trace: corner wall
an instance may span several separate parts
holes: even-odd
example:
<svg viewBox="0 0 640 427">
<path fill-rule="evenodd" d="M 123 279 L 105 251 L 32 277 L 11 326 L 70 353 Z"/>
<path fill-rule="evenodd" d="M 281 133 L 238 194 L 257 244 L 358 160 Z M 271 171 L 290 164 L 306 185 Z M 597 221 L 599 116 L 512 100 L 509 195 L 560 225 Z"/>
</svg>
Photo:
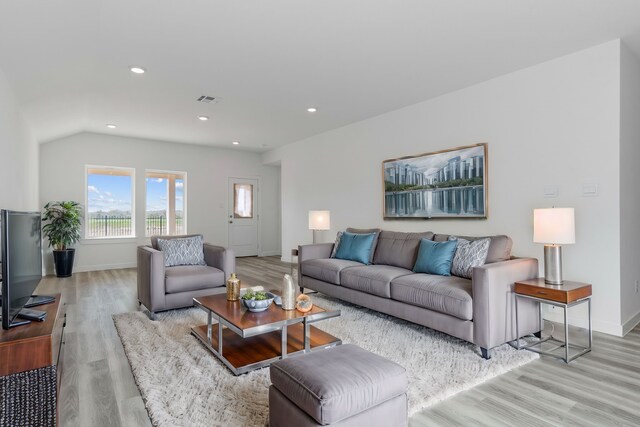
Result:
<svg viewBox="0 0 640 427">
<path fill-rule="evenodd" d="M 620 187 L 618 170 L 620 155 L 619 132 L 620 104 L 620 41 L 614 41 L 513 73 L 433 99 L 306 139 L 265 154 L 264 163 L 282 162 L 282 237 L 283 259 L 289 260 L 288 251 L 300 244 L 311 244 L 311 233 L 307 228 L 307 211 L 314 209 L 331 210 L 331 232 L 324 232 L 324 241 L 332 241 L 337 231 L 350 226 L 363 228 L 378 227 L 389 230 L 415 231 L 426 230 L 445 233 L 474 235 L 507 234 L 514 239 L 513 255 L 542 258 L 543 247 L 532 242 L 532 210 L 541 207 L 576 207 L 576 244 L 564 246 L 564 278 L 593 284 L 594 326 L 596 330 L 620 335 Z M 382 221 L 381 162 L 386 159 L 446 149 L 479 142 L 488 142 L 489 216 L 487 220 Z M 598 197 L 582 197 L 582 184 L 598 184 Z M 545 186 L 557 186 L 558 197 L 544 198 Z M 575 309 L 576 323 L 584 323 L 586 312 Z"/>
<path fill-rule="evenodd" d="M 260 230 L 260 255 L 276 255 L 281 253 L 280 236 L 279 182 L 280 168 L 262 165 L 259 153 L 194 145 L 172 143 L 91 133 L 82 133 L 41 145 L 40 150 L 41 163 L 40 204 L 55 200 L 74 200 L 85 204 L 85 165 L 117 166 L 136 168 L 135 180 L 136 239 L 83 240 L 77 245 L 75 271 L 87 271 L 114 268 L 134 267 L 136 263 L 136 247 L 141 244 L 148 244 L 149 240 L 144 234 L 145 201 L 145 169 L 187 171 L 187 225 L 189 233 L 202 233 L 207 242 L 228 246 L 228 199 L 227 195 L 228 177 L 261 177 L 261 188 L 259 192 L 261 217 Z M 47 252 L 45 260 L 48 273 L 53 271 L 52 256 Z"/>
<path fill-rule="evenodd" d="M 2 70 L 0 69 L 0 202 L 0 208 L 16 210 L 39 210 L 38 199 L 38 144 L 31 134 L 17 107 L 11 87 Z"/>
<path fill-rule="evenodd" d="M 620 231 L 621 307 L 621 320 L 625 334 L 640 322 L 640 193 L 638 186 L 640 179 L 639 166 L 640 162 L 640 60 L 622 43 L 621 56 L 621 71 L 620 162 L 620 214 L 621 220 Z"/>
</svg>

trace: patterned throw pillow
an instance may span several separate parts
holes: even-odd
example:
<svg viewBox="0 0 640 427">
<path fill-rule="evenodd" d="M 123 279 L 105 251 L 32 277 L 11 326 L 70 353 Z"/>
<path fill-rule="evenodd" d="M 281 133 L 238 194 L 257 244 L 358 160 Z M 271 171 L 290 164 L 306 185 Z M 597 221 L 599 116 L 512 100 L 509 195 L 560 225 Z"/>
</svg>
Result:
<svg viewBox="0 0 640 427">
<path fill-rule="evenodd" d="M 158 246 L 165 255 L 165 267 L 184 265 L 206 265 L 204 258 L 203 241 L 203 236 L 192 236 L 194 237 L 170 239 L 158 239 Z"/>
<path fill-rule="evenodd" d="M 337 234 L 336 239 L 334 244 L 333 249 L 331 253 L 330 258 L 335 258 L 336 253 L 342 236 L 343 235 L 343 231 L 339 231 Z"/>
<path fill-rule="evenodd" d="M 490 242 L 490 238 L 487 238 L 471 241 L 453 236 L 449 236 L 449 240 L 457 240 L 458 244 L 451 268 L 451 273 L 457 276 L 470 279 L 472 278 L 472 272 L 474 267 L 478 267 L 484 265 L 487 258 Z"/>
</svg>

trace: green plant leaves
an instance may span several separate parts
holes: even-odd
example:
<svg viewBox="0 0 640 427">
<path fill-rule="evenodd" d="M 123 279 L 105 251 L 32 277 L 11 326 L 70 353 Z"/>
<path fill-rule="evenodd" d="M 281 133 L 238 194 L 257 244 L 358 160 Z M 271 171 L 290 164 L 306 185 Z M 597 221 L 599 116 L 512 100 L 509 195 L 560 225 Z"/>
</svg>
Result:
<svg viewBox="0 0 640 427">
<path fill-rule="evenodd" d="M 82 208 L 79 203 L 72 201 L 56 201 L 45 204 L 42 219 L 45 224 L 42 229 L 49 242 L 49 247 L 53 246 L 56 250 L 63 250 L 80 239 L 80 235 L 82 212 Z"/>
</svg>

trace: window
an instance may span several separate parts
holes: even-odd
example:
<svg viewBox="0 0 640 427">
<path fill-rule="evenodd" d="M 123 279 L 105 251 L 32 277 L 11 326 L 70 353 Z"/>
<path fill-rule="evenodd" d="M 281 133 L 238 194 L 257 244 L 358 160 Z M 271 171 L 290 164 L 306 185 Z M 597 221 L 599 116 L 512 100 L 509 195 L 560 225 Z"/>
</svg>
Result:
<svg viewBox="0 0 640 427">
<path fill-rule="evenodd" d="M 93 166 L 86 166 L 86 187 L 85 238 L 118 238 L 135 237 L 134 192 L 135 170 L 128 168 Z"/>
<path fill-rule="evenodd" d="M 234 218 L 253 218 L 253 208 L 252 204 L 253 196 L 253 185 L 249 184 L 240 184 L 234 183 Z"/>
<path fill-rule="evenodd" d="M 186 195 L 186 173 L 182 172 L 146 171 L 146 203 L 145 222 L 146 236 L 159 235 L 173 235 L 186 234 L 185 193 Z"/>
</svg>

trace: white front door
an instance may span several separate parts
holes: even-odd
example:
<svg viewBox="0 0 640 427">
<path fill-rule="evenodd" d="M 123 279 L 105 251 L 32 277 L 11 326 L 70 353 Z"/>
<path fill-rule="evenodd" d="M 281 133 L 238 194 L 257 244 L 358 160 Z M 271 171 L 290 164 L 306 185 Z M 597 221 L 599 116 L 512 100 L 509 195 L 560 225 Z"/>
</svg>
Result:
<svg viewBox="0 0 640 427">
<path fill-rule="evenodd" d="M 258 179 L 236 178 L 229 178 L 228 196 L 229 200 L 228 204 L 229 208 L 228 220 L 229 230 L 229 247 L 235 251 L 236 256 L 257 256 L 259 251 L 258 226 L 258 199 L 259 183 Z"/>
</svg>

